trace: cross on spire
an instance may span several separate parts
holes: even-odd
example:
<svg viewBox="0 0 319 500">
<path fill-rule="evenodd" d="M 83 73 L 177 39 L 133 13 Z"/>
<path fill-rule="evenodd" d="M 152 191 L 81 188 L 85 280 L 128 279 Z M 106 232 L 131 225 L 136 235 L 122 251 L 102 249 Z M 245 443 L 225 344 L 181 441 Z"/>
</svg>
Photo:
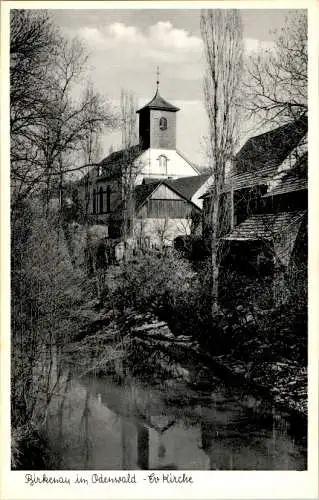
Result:
<svg viewBox="0 0 319 500">
<path fill-rule="evenodd" d="M 160 75 L 159 66 L 157 66 L 157 72 L 156 70 L 157 78 L 156 84 L 157 86 L 157 91 L 159 87 L 159 82 L 160 84 L 159 79 Z"/>
</svg>

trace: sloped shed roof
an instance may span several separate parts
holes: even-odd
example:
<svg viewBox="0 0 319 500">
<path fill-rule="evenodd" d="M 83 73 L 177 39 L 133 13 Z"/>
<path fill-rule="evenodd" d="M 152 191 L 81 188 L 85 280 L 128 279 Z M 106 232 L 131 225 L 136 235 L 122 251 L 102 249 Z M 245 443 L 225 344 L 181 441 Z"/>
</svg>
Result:
<svg viewBox="0 0 319 500">
<path fill-rule="evenodd" d="M 236 189 L 247 188 L 252 187 L 258 185 L 265 184 L 274 177 L 278 169 L 278 165 L 270 165 L 259 170 L 253 173 L 249 172 L 245 172 L 240 174 L 235 175 L 228 180 L 223 189 L 224 192 L 228 192 L 231 188 Z"/>
<path fill-rule="evenodd" d="M 299 222 L 301 223 L 307 211 L 295 211 L 293 212 L 283 212 L 276 214 L 262 214 L 254 215 L 250 217 L 236 227 L 226 236 L 222 239 L 237 241 L 264 240 L 274 240 L 278 235 L 280 236 L 283 232 L 288 230 L 292 226 Z"/>
<path fill-rule="evenodd" d="M 267 132 L 253 137 L 248 140 L 240 150 L 235 157 L 234 165 L 236 174 L 241 174 L 247 172 L 255 172 L 267 167 L 276 167 L 280 165 L 291 151 L 295 148 L 307 132 L 308 125 L 307 116 L 304 115 L 297 120 L 276 128 Z"/>
<path fill-rule="evenodd" d="M 263 196 L 264 198 L 294 192 L 303 190 L 307 190 L 308 186 L 307 177 L 307 166 L 308 156 L 306 152 L 296 163 L 293 169 L 281 173 L 279 178 L 276 183 L 276 177 L 274 177 L 274 186 Z"/>
</svg>

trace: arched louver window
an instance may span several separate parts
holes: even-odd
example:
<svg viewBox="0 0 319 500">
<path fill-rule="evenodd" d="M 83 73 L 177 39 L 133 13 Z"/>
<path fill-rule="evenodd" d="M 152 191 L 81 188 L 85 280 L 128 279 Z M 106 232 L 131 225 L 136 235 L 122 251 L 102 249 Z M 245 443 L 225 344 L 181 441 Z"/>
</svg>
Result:
<svg viewBox="0 0 319 500">
<path fill-rule="evenodd" d="M 93 189 L 93 198 L 92 203 L 93 201 L 93 206 L 92 208 L 93 214 L 96 214 L 96 189 Z"/>
<path fill-rule="evenodd" d="M 163 172 L 166 176 L 167 174 L 167 157 L 164 155 L 160 155 L 158 159 L 159 159 L 159 166 L 162 174 Z"/>
<path fill-rule="evenodd" d="M 167 128 L 167 119 L 165 117 L 161 117 L 159 122 L 159 126 L 160 130 L 166 130 Z"/>
<path fill-rule="evenodd" d="M 106 206 L 107 204 L 106 210 L 107 208 L 107 212 L 108 214 L 111 210 L 110 201 L 111 190 L 110 186 L 107 186 L 106 193 Z"/>
<path fill-rule="evenodd" d="M 103 214 L 104 210 L 103 203 L 103 198 L 104 192 L 103 194 L 103 189 L 104 188 L 100 187 L 99 192 L 99 213 L 102 214 Z"/>
</svg>

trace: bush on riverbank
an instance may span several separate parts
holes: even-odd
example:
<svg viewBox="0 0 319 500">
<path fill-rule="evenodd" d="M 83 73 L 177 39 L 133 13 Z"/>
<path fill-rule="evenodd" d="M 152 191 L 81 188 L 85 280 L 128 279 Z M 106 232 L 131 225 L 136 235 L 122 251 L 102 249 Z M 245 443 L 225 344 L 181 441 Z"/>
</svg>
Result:
<svg viewBox="0 0 319 500">
<path fill-rule="evenodd" d="M 65 344 L 70 340 L 76 327 L 76 315 L 72 313 L 84 299 L 81 287 L 83 279 L 82 273 L 72 265 L 59 219 L 58 214 L 48 217 L 38 213 L 38 207 L 25 203 L 16 211 L 12 224 L 11 258 L 11 422 L 13 435 L 28 436 L 31 428 L 36 432 L 45 415 L 46 409 L 52 396 L 52 392 L 61 370 L 59 355 Z M 27 442 L 27 439 L 15 437 L 15 443 Z M 13 446 L 13 458 L 16 453 Z"/>
<path fill-rule="evenodd" d="M 13 429 L 11 439 L 11 466 L 12 470 L 53 470 L 57 468 L 59 461 L 54 455 L 43 437 L 33 428 L 30 426 L 26 425 L 22 427 Z"/>
<path fill-rule="evenodd" d="M 168 322 L 173 332 L 177 334 L 188 332 L 198 339 L 204 348 L 215 354 L 231 352 L 240 359 L 248 361 L 253 357 L 276 360 L 283 356 L 297 361 L 303 364 L 307 363 L 307 344 L 305 340 L 307 333 L 306 310 L 300 297 L 292 291 L 287 304 L 266 309 L 260 308 L 262 288 L 266 285 L 262 282 L 256 284 L 256 300 L 253 295 L 240 294 L 232 300 L 227 300 L 226 286 L 229 280 L 235 280 L 234 276 L 229 275 L 221 287 L 221 306 L 220 313 L 212 318 L 211 314 L 210 293 L 211 288 L 209 266 L 204 266 L 195 273 L 190 263 L 173 252 L 168 255 L 158 256 L 147 255 L 134 262 L 130 262 L 121 267 L 115 290 L 111 292 L 107 287 L 104 291 L 104 303 L 111 301 L 114 307 L 124 312 L 127 308 L 134 308 L 144 312 L 150 310 Z M 265 293 L 262 304 L 271 304 L 271 287 L 269 287 L 269 299 Z"/>
</svg>

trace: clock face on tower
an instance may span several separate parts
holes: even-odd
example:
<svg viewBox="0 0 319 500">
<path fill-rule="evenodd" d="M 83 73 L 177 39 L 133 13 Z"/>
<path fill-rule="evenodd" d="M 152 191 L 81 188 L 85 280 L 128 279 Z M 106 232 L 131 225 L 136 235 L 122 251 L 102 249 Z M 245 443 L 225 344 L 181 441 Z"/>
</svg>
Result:
<svg viewBox="0 0 319 500">
<path fill-rule="evenodd" d="M 166 130 L 167 128 L 167 119 L 165 117 L 161 117 L 159 121 L 159 126 L 160 130 Z"/>
</svg>

